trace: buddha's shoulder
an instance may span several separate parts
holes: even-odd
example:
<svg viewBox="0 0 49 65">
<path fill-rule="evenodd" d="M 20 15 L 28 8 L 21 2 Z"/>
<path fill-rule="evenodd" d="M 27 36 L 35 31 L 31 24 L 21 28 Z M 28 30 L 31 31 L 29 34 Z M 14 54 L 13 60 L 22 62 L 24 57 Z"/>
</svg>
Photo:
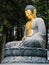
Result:
<svg viewBox="0 0 49 65">
<path fill-rule="evenodd" d="M 42 18 L 38 17 L 36 18 L 36 22 L 43 22 L 44 20 Z"/>
<path fill-rule="evenodd" d="M 37 17 L 36 20 L 43 20 L 43 18 Z"/>
<path fill-rule="evenodd" d="M 44 20 L 42 18 L 38 17 L 37 16 L 36 20 Z"/>
</svg>

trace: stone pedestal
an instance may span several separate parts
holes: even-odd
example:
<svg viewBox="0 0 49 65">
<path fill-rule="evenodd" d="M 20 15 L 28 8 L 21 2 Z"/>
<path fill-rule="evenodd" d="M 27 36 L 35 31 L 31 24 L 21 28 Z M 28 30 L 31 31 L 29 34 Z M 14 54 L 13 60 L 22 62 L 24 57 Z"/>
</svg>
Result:
<svg viewBox="0 0 49 65">
<path fill-rule="evenodd" d="M 42 57 L 46 57 L 47 53 L 47 50 L 46 49 L 38 48 L 34 48 L 26 47 L 22 47 L 20 48 L 5 48 L 4 51 L 4 55 L 5 57 L 12 56 L 35 56 Z"/>
<path fill-rule="evenodd" d="M 47 61 L 45 57 L 39 57 L 27 56 L 12 56 L 8 57 L 4 57 L 6 58 L 1 62 L 4 63 L 47 63 Z"/>
<path fill-rule="evenodd" d="M 4 49 L 4 58 L 2 62 L 3 63 L 47 63 L 48 62 L 46 58 L 47 54 L 47 50 L 45 49 L 39 48 L 33 47 L 35 48 L 27 47 L 23 47 L 23 46 L 20 48 L 16 48 L 16 43 L 14 43 L 10 42 L 12 43 L 7 43 Z M 15 40 L 15 42 L 16 42 L 16 41 Z M 12 45 L 12 46 L 11 47 L 11 45 Z"/>
</svg>

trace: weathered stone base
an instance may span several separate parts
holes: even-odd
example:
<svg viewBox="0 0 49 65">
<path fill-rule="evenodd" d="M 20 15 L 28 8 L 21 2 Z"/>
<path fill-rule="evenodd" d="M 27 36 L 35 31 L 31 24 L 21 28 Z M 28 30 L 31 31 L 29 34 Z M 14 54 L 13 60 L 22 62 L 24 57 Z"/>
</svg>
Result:
<svg viewBox="0 0 49 65">
<path fill-rule="evenodd" d="M 45 49 L 39 48 L 35 48 L 23 47 L 25 48 L 21 47 L 23 48 L 5 48 L 4 51 L 4 55 L 5 57 L 12 56 L 35 56 L 42 57 L 46 57 L 47 55 L 47 50 Z"/>
<path fill-rule="evenodd" d="M 47 49 L 43 48 L 39 48 L 35 47 L 31 48 L 33 47 L 25 47 L 23 46 L 19 48 L 16 47 L 17 45 L 16 41 L 12 41 L 14 42 L 7 43 L 5 46 L 4 51 L 4 58 L 2 62 L 3 64 L 6 63 L 15 63 L 13 64 L 18 63 L 48 63 L 47 58 L 46 60 L 47 54 Z M 17 42 L 19 42 L 18 40 Z M 20 42 L 21 42 L 21 41 L 20 40 Z"/>
<path fill-rule="evenodd" d="M 4 63 L 47 63 L 47 61 L 45 57 L 34 57 L 28 56 L 30 57 L 26 56 L 14 56 L 12 57 L 13 56 L 9 57 L 3 58 L 5 59 L 1 62 Z"/>
</svg>

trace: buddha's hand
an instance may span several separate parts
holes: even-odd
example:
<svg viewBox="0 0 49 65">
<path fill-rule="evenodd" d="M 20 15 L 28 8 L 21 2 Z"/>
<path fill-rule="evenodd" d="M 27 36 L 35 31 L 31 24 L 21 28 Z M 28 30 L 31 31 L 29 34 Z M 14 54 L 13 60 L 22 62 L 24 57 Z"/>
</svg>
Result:
<svg viewBox="0 0 49 65">
<path fill-rule="evenodd" d="M 27 37 L 23 37 L 22 40 L 23 43 L 24 41 L 26 38 Z"/>
</svg>

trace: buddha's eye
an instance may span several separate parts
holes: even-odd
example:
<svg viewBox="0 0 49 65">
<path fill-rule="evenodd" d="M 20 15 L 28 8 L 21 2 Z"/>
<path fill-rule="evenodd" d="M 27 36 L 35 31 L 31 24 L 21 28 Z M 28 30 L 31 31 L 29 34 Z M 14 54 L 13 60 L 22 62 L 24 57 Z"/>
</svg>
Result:
<svg viewBox="0 0 49 65">
<path fill-rule="evenodd" d="M 30 14 L 31 12 L 32 11 L 29 10 L 25 11 L 25 13 Z"/>
</svg>

